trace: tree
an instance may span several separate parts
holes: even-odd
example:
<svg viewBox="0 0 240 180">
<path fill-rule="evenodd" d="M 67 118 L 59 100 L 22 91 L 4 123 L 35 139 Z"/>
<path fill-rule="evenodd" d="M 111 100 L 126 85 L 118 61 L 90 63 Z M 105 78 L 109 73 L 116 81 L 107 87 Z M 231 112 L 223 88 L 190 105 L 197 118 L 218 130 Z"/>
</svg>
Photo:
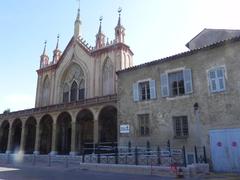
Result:
<svg viewBox="0 0 240 180">
<path fill-rule="evenodd" d="M 5 110 L 4 109 L 3 114 L 11 113 L 10 112 L 10 108 L 9 108 Z"/>
</svg>

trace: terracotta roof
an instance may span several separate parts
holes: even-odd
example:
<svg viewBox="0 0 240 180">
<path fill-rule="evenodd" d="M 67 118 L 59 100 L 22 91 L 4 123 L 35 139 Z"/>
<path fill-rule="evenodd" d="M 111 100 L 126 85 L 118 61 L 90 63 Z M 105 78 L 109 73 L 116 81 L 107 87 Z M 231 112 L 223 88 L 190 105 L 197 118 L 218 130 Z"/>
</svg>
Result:
<svg viewBox="0 0 240 180">
<path fill-rule="evenodd" d="M 116 72 L 118 74 L 125 72 L 131 71 L 154 65 L 161 63 L 167 62 L 170 61 L 177 60 L 184 57 L 190 56 L 197 53 L 204 51 L 205 51 L 219 47 L 229 44 L 234 43 L 240 41 L 240 36 L 224 40 L 214 43 L 210 45 L 204 46 L 204 47 L 192 50 L 183 52 L 167 57 L 155 60 L 138 65 L 130 67 L 126 69 L 121 70 Z"/>
</svg>

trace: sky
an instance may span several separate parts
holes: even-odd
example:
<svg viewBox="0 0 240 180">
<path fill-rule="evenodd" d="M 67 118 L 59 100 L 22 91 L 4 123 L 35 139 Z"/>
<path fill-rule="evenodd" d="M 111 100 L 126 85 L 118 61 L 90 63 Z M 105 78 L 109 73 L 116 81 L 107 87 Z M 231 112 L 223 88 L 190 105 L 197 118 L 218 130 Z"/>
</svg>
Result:
<svg viewBox="0 0 240 180">
<path fill-rule="evenodd" d="M 117 23 L 118 17 L 117 11 L 120 6 L 122 9 L 122 24 L 126 30 L 125 43 L 129 45 L 134 54 L 133 60 L 135 65 L 173 55 L 188 50 L 184 45 L 205 28 L 230 29 L 240 29 L 240 0 L 81 0 L 81 35 L 90 45 L 94 46 L 95 38 L 99 25 L 99 17 L 103 15 L 102 30 L 110 40 L 114 38 L 114 29 Z M 37 79 L 37 75 L 36 70 L 39 68 L 40 56 L 43 50 L 44 41 L 47 40 L 47 52 L 51 60 L 52 53 L 56 45 L 57 38 L 57 34 L 61 35 L 59 47 L 63 51 L 73 34 L 73 29 L 78 7 L 78 1 L 76 0 L 16 0 L 2 0 L 0 3 L 0 113 L 9 108 L 13 111 L 21 110 L 35 107 L 35 99 Z"/>
</svg>

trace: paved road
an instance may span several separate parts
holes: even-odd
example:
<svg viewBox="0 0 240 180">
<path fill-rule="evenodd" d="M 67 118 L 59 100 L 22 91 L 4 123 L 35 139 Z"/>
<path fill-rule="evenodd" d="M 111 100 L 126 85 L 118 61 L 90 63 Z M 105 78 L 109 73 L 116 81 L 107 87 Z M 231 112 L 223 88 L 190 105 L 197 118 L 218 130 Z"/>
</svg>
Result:
<svg viewBox="0 0 240 180">
<path fill-rule="evenodd" d="M 94 172 L 86 170 L 81 170 L 78 168 L 69 168 L 39 167 L 15 166 L 7 167 L 1 166 L 0 169 L 0 179 L 15 180 L 38 180 L 42 179 L 51 180 L 70 180 L 74 179 L 83 180 L 158 180 L 162 180 L 175 179 L 172 177 L 162 177 L 156 176 L 138 175 L 120 174 L 114 173 Z"/>
<path fill-rule="evenodd" d="M 10 166 L 0 165 L 0 180 L 41 180 L 69 180 L 75 179 L 80 180 L 164 180 L 177 179 L 174 177 L 164 177 L 145 175 L 136 175 L 124 174 L 112 173 L 96 172 L 85 170 L 81 170 L 78 168 L 72 168 L 50 167 L 24 166 L 8 165 Z M 185 178 L 191 180 L 200 180 L 204 179 L 211 180 L 240 180 L 240 174 L 211 174 L 205 177 Z"/>
<path fill-rule="evenodd" d="M 168 177 L 164 177 L 145 175 L 120 174 L 118 173 L 101 172 L 97 172 L 86 170 L 82 170 L 78 168 L 72 168 L 40 167 L 18 166 L 0 166 L 0 180 L 56 180 L 76 180 L 74 179 L 81 180 L 166 180 L 175 179 L 175 178 L 170 176 Z M 194 179 L 198 179 L 200 178 L 196 178 Z"/>
</svg>

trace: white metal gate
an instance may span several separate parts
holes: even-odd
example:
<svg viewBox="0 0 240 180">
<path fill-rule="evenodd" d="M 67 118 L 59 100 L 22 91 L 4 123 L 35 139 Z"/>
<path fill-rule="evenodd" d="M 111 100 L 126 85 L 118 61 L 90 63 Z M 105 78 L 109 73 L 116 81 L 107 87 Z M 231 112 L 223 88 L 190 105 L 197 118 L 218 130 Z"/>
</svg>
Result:
<svg viewBox="0 0 240 180">
<path fill-rule="evenodd" d="M 210 136 L 211 156 L 214 170 L 216 171 L 229 172 L 240 172 L 240 129 L 221 129 L 217 130 L 210 130 L 209 132 Z"/>
</svg>

